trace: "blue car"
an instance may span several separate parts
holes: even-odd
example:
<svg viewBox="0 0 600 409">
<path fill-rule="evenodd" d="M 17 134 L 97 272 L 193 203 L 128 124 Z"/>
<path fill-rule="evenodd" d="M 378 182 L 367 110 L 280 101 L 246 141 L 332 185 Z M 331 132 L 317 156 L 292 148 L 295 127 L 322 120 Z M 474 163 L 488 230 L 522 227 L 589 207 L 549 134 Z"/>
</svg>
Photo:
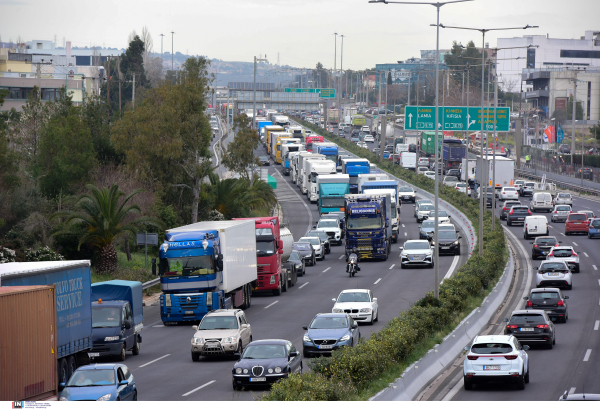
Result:
<svg viewBox="0 0 600 409">
<path fill-rule="evenodd" d="M 133 376 L 125 364 L 94 364 L 83 366 L 77 369 L 66 384 L 62 383 L 58 386 L 61 391 L 59 401 L 112 401 L 137 400 L 137 388 Z"/>
<path fill-rule="evenodd" d="M 309 326 L 302 327 L 306 332 L 303 337 L 303 357 L 308 358 L 314 355 L 330 354 L 334 350 L 344 346 L 355 346 L 358 342 L 360 338 L 360 332 L 357 324 L 347 313 L 325 313 L 319 314 L 314 318 Z"/>
<path fill-rule="evenodd" d="M 593 238 L 600 237 L 600 218 L 595 218 L 590 220 L 589 225 L 588 234 L 588 238 Z"/>
</svg>

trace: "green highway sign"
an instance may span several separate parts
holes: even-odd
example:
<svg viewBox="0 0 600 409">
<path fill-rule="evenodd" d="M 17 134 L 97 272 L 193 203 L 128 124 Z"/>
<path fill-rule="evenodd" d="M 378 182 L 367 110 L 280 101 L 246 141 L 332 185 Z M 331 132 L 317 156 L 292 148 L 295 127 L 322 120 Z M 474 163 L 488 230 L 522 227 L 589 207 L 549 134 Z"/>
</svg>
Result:
<svg viewBox="0 0 600 409">
<path fill-rule="evenodd" d="M 284 88 L 284 92 L 289 93 L 318 93 L 320 98 L 327 98 L 331 99 L 335 98 L 335 89 L 301 88 Z"/>
<path fill-rule="evenodd" d="M 484 131 L 494 131 L 494 108 L 483 107 L 483 116 L 481 107 L 468 107 L 468 112 L 466 107 L 451 107 L 447 106 L 438 108 L 438 130 L 453 131 L 481 131 L 481 125 L 483 120 L 483 127 Z M 404 125 L 406 130 L 416 130 L 431 131 L 435 130 L 435 107 L 431 106 L 418 106 L 418 117 L 417 115 L 417 106 L 407 106 L 405 109 L 405 123 Z M 510 108 L 506 107 L 498 107 L 496 114 L 496 132 L 508 132 L 510 125 Z"/>
</svg>

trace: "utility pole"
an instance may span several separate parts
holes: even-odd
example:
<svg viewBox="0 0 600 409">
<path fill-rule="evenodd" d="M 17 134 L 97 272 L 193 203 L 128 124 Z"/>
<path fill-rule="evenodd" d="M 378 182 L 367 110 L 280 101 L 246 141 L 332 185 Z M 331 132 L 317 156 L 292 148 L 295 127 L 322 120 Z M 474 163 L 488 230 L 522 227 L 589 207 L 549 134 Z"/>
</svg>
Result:
<svg viewBox="0 0 600 409">
<path fill-rule="evenodd" d="M 334 75 L 337 73 L 336 62 L 337 64 L 337 38 L 338 32 L 334 33 L 335 37 L 335 42 L 334 61 L 334 72 L 333 70 Z M 336 107 L 339 111 L 339 92 L 336 93 L 338 93 L 337 98 L 337 105 Z M 333 81 L 334 85 L 334 90 L 336 87 L 336 80 L 334 76 Z"/>
<path fill-rule="evenodd" d="M 112 55 L 110 56 L 108 56 L 108 64 L 107 83 L 108 83 L 107 90 L 107 106 L 110 112 L 110 92 L 111 74 L 111 59 Z"/>
<path fill-rule="evenodd" d="M 341 90 L 340 94 L 342 93 L 343 87 L 343 49 L 344 35 L 340 35 L 341 39 L 342 37 L 341 48 L 341 57 L 340 76 L 340 90 Z M 343 94 L 341 97 L 343 103 Z M 341 104 L 340 102 L 340 106 L 341 108 Z"/>
<path fill-rule="evenodd" d="M 172 54 L 171 52 L 172 56 L 172 72 L 174 69 L 174 56 L 173 52 L 174 46 L 173 48 L 174 40 L 174 31 L 171 32 L 172 36 Z"/>
<path fill-rule="evenodd" d="M 121 94 L 121 83 L 122 81 L 120 67 L 120 56 L 117 60 L 117 69 L 119 77 L 119 83 L 118 81 L 119 89 L 119 116 L 122 117 L 122 113 Z"/>
<path fill-rule="evenodd" d="M 494 72 L 494 77 L 493 75 L 494 83 L 494 120 L 493 127 L 494 125 L 493 148 L 493 165 L 492 184 L 495 190 L 496 161 L 495 163 L 496 157 L 495 153 L 496 151 L 497 127 L 497 118 L 498 98 L 497 94 L 498 90 L 497 71 L 496 62 L 497 64 L 497 49 L 495 53 Z M 495 195 L 494 193 L 493 204 L 494 204 L 492 212 L 492 230 L 495 230 L 495 214 L 496 202 Z"/>
<path fill-rule="evenodd" d="M 252 126 L 253 130 L 255 127 L 254 123 L 256 122 L 256 82 L 257 66 L 257 62 L 260 61 L 267 61 L 267 57 L 265 54 L 265 58 L 260 58 L 254 57 L 254 74 L 253 95 L 253 111 Z"/>
<path fill-rule="evenodd" d="M 135 110 L 135 72 L 133 72 L 133 79 L 132 94 L 132 98 L 133 110 Z"/>
<path fill-rule="evenodd" d="M 161 36 L 161 74 L 162 74 L 164 70 L 163 65 L 164 60 L 163 47 L 163 40 L 165 35 L 161 33 L 159 36 Z"/>
<path fill-rule="evenodd" d="M 571 164 L 574 165 L 573 159 L 573 155 L 575 150 L 575 132 L 576 110 L 576 103 L 577 81 L 577 77 L 578 71 L 573 69 L 574 78 L 573 79 L 574 84 L 573 93 L 572 116 L 572 130 L 571 153 Z M 583 151 L 582 154 L 583 156 Z"/>
</svg>

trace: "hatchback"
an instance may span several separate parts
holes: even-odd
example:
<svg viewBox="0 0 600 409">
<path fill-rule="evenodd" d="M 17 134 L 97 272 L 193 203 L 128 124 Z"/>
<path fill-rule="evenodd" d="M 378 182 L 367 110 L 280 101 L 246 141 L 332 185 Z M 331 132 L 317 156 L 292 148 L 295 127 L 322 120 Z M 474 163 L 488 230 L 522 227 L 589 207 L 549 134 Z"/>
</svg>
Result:
<svg viewBox="0 0 600 409">
<path fill-rule="evenodd" d="M 125 364 L 94 364 L 79 367 L 73 374 L 66 384 L 62 383 L 58 386 L 61 391 L 59 401 L 112 401 L 137 400 L 137 387 L 133 376 Z"/>
<path fill-rule="evenodd" d="M 545 310 L 551 319 L 566 323 L 568 319 L 568 308 L 566 300 L 570 297 L 563 295 L 561 290 L 557 288 L 549 288 L 539 289 L 531 289 L 529 297 L 523 297 L 526 301 L 526 310 L 536 309 L 537 310 Z"/>
<path fill-rule="evenodd" d="M 519 201 L 506 201 L 503 206 L 501 210 L 500 216 L 500 220 L 506 220 L 508 214 L 513 206 L 523 206 L 521 202 Z"/>
<path fill-rule="evenodd" d="M 530 210 L 525 206 L 519 205 L 515 205 L 511 207 L 506 218 L 507 220 L 507 226 L 511 226 L 516 223 L 520 223 L 525 224 L 525 218 L 532 214 Z"/>
<path fill-rule="evenodd" d="M 551 222 L 563 221 L 564 222 L 567 220 L 568 216 L 572 211 L 572 209 L 570 205 L 555 205 L 554 209 L 551 216 Z"/>
<path fill-rule="evenodd" d="M 589 168 L 584 168 L 579 170 L 577 178 L 581 178 L 583 172 L 583 178 L 586 179 L 593 180 L 593 169 Z"/>
<path fill-rule="evenodd" d="M 537 270 L 536 279 L 536 288 L 545 287 L 563 287 L 569 290 L 572 290 L 572 274 L 567 264 L 563 261 L 543 261 L 539 267 L 533 267 Z"/>
<path fill-rule="evenodd" d="M 500 192 L 499 197 L 500 201 L 513 200 L 518 200 L 518 193 L 516 188 L 514 187 L 503 187 Z"/>
<path fill-rule="evenodd" d="M 565 222 L 565 235 L 569 235 L 575 233 L 581 233 L 588 234 L 588 227 L 587 216 L 582 213 L 570 213 L 567 218 Z"/>
<path fill-rule="evenodd" d="M 551 250 L 547 257 L 547 261 L 564 261 L 573 273 L 580 273 L 580 262 L 578 254 L 575 251 L 572 246 L 554 246 Z"/>
<path fill-rule="evenodd" d="M 551 349 L 555 343 L 555 329 L 554 324 L 545 310 L 517 310 L 512 312 L 511 317 L 503 319 L 507 324 L 504 331 L 505 335 L 514 335 L 521 343 L 526 344 L 534 343 L 542 344 Z"/>
<path fill-rule="evenodd" d="M 569 193 L 559 193 L 555 196 L 554 201 L 555 204 L 572 205 L 573 203 L 573 199 L 571 194 Z"/>
<path fill-rule="evenodd" d="M 590 220 L 588 231 L 588 238 L 592 239 L 593 238 L 600 237 L 600 219 L 595 219 Z"/>
<path fill-rule="evenodd" d="M 325 353 L 329 354 L 334 350 L 344 346 L 352 347 L 357 344 L 360 338 L 360 331 L 356 322 L 347 313 L 324 313 L 316 315 L 309 326 L 302 327 L 306 332 L 303 337 L 303 356 L 307 358 L 311 357 L 315 354 L 321 355 Z"/>
<path fill-rule="evenodd" d="M 532 244 L 532 259 L 542 258 L 546 258 L 546 257 L 554 247 L 558 247 L 562 242 L 557 240 L 555 236 L 541 236 L 537 238 L 533 242 L 529 243 Z"/>
</svg>

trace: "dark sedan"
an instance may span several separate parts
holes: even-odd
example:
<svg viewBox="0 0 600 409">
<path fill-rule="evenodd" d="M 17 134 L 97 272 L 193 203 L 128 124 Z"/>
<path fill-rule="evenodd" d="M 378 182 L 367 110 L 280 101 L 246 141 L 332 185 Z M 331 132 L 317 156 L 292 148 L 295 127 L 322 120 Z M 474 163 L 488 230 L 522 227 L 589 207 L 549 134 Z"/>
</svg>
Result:
<svg viewBox="0 0 600 409">
<path fill-rule="evenodd" d="M 347 313 L 325 313 L 319 314 L 314 318 L 309 326 L 302 327 L 306 332 L 303 337 L 303 357 L 310 357 L 314 355 L 329 354 L 334 350 L 344 346 L 355 346 L 358 342 L 360 338 L 360 331 L 356 322 Z"/>
<path fill-rule="evenodd" d="M 524 206 L 513 206 L 509 212 L 507 216 L 507 226 L 511 226 L 516 223 L 524 224 L 526 217 L 532 214 L 528 207 Z"/>
<path fill-rule="evenodd" d="M 586 179 L 593 180 L 593 170 L 590 168 L 584 168 L 579 170 L 577 178 L 581 178 L 582 172 L 583 174 L 583 178 Z"/>
<path fill-rule="evenodd" d="M 232 370 L 232 385 L 234 390 L 238 390 L 243 387 L 262 386 L 270 385 L 281 379 L 287 378 L 291 373 L 302 372 L 302 361 L 299 353 L 290 341 L 284 340 L 271 339 L 251 342 L 245 349 L 240 359 L 234 366 Z"/>
<path fill-rule="evenodd" d="M 258 158 L 258 162 L 259 162 L 261 166 L 270 166 L 270 161 L 268 156 L 259 156 Z"/>
<path fill-rule="evenodd" d="M 288 259 L 288 263 L 293 264 L 295 265 L 295 269 L 298 276 L 303 276 L 305 273 L 305 261 L 299 251 L 292 251 Z"/>
<path fill-rule="evenodd" d="M 327 254 L 329 254 L 331 250 L 330 247 L 330 239 L 328 235 L 325 231 L 317 230 L 310 230 L 312 231 L 308 232 L 306 236 L 310 236 L 319 237 L 323 243 L 326 255 Z"/>
<path fill-rule="evenodd" d="M 568 319 L 568 311 L 567 300 L 570 296 L 564 296 L 559 288 L 536 288 L 531 290 L 530 295 L 523 298 L 527 301 L 526 306 L 526 310 L 534 309 L 537 310 L 545 310 L 551 319 L 566 323 Z"/>
<path fill-rule="evenodd" d="M 439 250 L 439 254 L 447 254 L 460 255 L 460 240 L 462 237 L 455 231 L 449 231 L 443 230 L 438 232 Z M 435 244 L 432 240 L 432 245 L 436 246 Z"/>
<path fill-rule="evenodd" d="M 534 344 L 543 344 L 551 349 L 555 343 L 555 328 L 554 324 L 548 315 L 546 311 L 540 310 L 515 310 L 511 315 L 510 319 L 504 319 L 507 324 L 504 331 L 504 335 L 512 335 L 516 337 L 520 343 L 529 345 Z"/>
<path fill-rule="evenodd" d="M 293 250 L 298 251 L 302 257 L 305 262 L 305 265 L 309 263 L 313 267 L 316 263 L 316 255 L 313 247 L 309 243 L 301 242 L 293 243 Z"/>
<path fill-rule="evenodd" d="M 504 201 L 504 205 L 501 210 L 500 216 L 500 220 L 506 220 L 508 214 L 513 206 L 522 206 L 522 203 L 519 201 L 509 201 Z"/>
<path fill-rule="evenodd" d="M 419 239 L 422 240 L 429 240 L 434 233 L 435 227 L 435 221 L 433 220 L 424 220 L 420 226 L 419 227 Z"/>
<path fill-rule="evenodd" d="M 454 176 L 458 178 L 460 178 L 461 174 L 459 169 L 448 169 L 446 172 L 446 176 Z"/>
<path fill-rule="evenodd" d="M 539 236 L 532 242 L 529 243 L 532 244 L 532 259 L 543 258 L 544 260 L 553 248 L 558 246 L 563 241 L 559 241 L 553 236 Z"/>
</svg>

